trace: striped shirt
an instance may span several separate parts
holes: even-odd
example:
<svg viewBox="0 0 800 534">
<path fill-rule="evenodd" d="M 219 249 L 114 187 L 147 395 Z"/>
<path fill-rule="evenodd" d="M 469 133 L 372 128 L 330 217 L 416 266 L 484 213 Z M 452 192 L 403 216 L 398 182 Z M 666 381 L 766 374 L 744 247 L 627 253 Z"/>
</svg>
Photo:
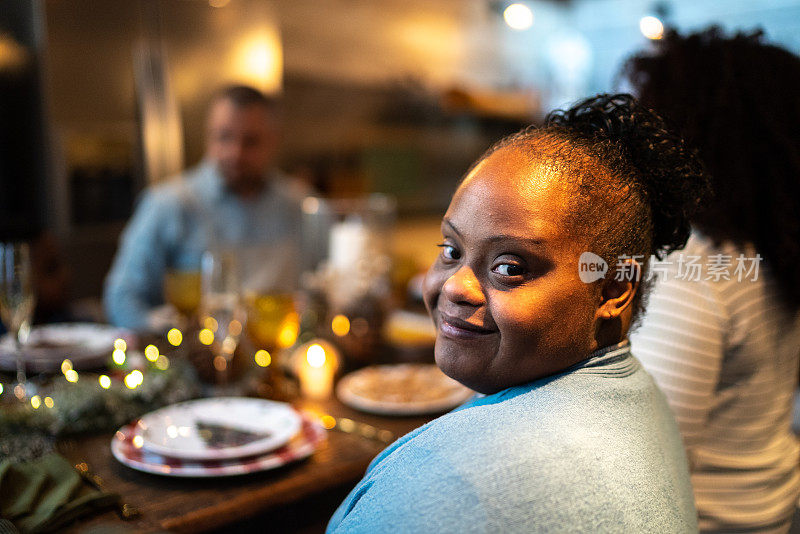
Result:
<svg viewBox="0 0 800 534">
<path fill-rule="evenodd" d="M 738 257 L 753 258 L 756 251 L 739 249 L 729 244 L 717 247 L 708 239 L 695 232 L 683 251 L 670 255 L 664 263 L 641 326 L 631 336 L 633 350 L 665 394 L 679 424 L 690 465 L 701 531 L 787 532 L 800 490 L 799 447 L 790 427 L 793 392 L 797 386 L 800 355 L 800 316 L 793 317 L 779 305 L 778 288 L 767 267 L 761 262 L 757 275 L 742 276 L 735 271 Z M 704 268 L 698 280 L 686 279 L 687 265 L 693 260 Z M 725 262 L 730 257 L 727 270 L 711 267 Z"/>
</svg>

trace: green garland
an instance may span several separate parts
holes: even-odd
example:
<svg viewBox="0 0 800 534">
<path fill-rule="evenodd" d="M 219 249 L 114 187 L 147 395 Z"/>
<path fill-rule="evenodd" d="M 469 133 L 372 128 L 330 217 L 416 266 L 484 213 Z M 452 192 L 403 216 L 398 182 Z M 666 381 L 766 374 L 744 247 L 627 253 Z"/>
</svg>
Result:
<svg viewBox="0 0 800 534">
<path fill-rule="evenodd" d="M 167 370 L 151 368 L 144 370 L 142 383 L 133 389 L 128 388 L 121 379 L 112 379 L 109 389 L 103 389 L 99 383 L 97 374 L 81 373 L 77 382 L 68 382 L 62 374 L 55 378 L 47 385 L 47 391 L 40 394 L 41 403 L 37 409 L 30 404 L 16 404 L 5 398 L 0 411 L 0 460 L 9 457 L 21 461 L 37 457 L 52 450 L 56 438 L 92 433 L 113 431 L 134 419 L 157 408 L 200 396 L 200 387 L 196 372 L 189 362 L 174 359 Z M 45 395 L 52 400 L 52 407 L 47 406 L 44 401 Z M 2 397 L 11 397 L 7 390 Z"/>
</svg>

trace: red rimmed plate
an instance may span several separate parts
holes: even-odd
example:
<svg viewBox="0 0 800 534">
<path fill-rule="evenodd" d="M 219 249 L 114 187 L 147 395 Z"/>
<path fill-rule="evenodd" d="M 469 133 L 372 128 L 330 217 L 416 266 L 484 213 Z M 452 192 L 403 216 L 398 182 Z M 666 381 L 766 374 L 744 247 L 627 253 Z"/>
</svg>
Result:
<svg viewBox="0 0 800 534">
<path fill-rule="evenodd" d="M 265 454 L 229 460 L 191 460 L 169 457 L 145 450 L 140 441 L 136 440 L 137 434 L 135 421 L 119 429 L 111 440 L 111 448 L 113 456 L 124 465 L 140 471 L 161 475 L 181 477 L 213 477 L 241 475 L 273 469 L 310 456 L 326 438 L 326 431 L 314 417 L 306 413 L 301 413 L 302 423 L 300 432 L 285 445 Z"/>
</svg>

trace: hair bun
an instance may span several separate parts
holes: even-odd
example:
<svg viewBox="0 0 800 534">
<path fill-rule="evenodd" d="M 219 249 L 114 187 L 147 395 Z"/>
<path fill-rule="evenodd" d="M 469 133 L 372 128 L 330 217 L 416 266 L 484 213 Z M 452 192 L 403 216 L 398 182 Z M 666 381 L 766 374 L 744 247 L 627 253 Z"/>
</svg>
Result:
<svg viewBox="0 0 800 534">
<path fill-rule="evenodd" d="M 668 130 L 663 120 L 653 111 L 644 107 L 631 94 L 601 94 L 581 101 L 567 110 L 556 110 L 546 116 L 547 127 L 563 128 L 576 137 L 584 139 L 594 146 L 609 144 L 615 145 L 623 156 L 622 161 L 605 160 L 610 169 L 625 173 L 632 171 L 636 176 L 635 183 L 639 186 L 651 209 L 653 224 L 653 250 L 660 257 L 684 246 L 691 230 L 690 220 L 710 191 L 708 178 L 696 154 L 688 148 L 682 138 Z"/>
<path fill-rule="evenodd" d="M 601 94 L 585 100 L 567 110 L 555 110 L 549 113 L 546 118 L 546 125 L 567 127 L 588 137 L 597 136 L 606 137 L 610 139 L 620 139 L 633 130 L 635 123 L 633 112 L 636 102 L 633 96 L 629 94 Z"/>
</svg>

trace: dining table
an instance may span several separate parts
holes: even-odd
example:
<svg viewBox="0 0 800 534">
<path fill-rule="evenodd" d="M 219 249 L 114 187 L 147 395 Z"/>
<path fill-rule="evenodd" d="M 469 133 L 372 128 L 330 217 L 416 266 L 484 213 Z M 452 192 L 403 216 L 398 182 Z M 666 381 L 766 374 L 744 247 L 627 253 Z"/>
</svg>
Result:
<svg viewBox="0 0 800 534">
<path fill-rule="evenodd" d="M 140 472 L 121 464 L 113 457 L 110 445 L 113 435 L 109 433 L 76 438 L 61 439 L 56 444 L 57 451 L 89 475 L 103 490 L 120 494 L 122 507 L 75 522 L 62 532 L 321 532 L 338 505 L 361 478 L 371 461 L 387 444 L 387 437 L 398 437 L 430 421 L 435 416 L 415 416 L 405 417 L 373 415 L 353 410 L 332 397 L 327 400 L 307 400 L 299 398 L 291 403 L 295 408 L 316 417 L 338 422 L 326 432 L 326 437 L 309 457 L 272 470 L 238 476 L 206 478 L 180 478 Z M 339 422 L 372 427 L 383 439 L 357 432 L 342 431 Z M 121 510 L 123 506 L 131 517 L 125 518 Z"/>
</svg>

